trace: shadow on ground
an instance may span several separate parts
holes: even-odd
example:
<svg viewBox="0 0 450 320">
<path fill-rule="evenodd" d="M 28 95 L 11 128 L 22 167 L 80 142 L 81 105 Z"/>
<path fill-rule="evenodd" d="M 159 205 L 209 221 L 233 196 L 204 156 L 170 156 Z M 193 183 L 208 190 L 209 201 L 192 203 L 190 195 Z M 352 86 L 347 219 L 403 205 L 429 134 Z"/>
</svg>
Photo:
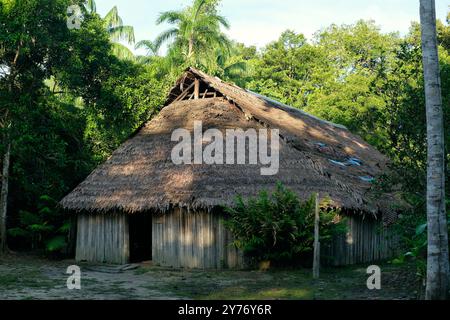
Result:
<svg viewBox="0 0 450 320">
<path fill-rule="evenodd" d="M 126 271 L 110 272 L 111 268 L 80 264 L 82 273 L 81 282 L 81 290 L 68 290 L 66 284 L 68 276 L 66 272 L 68 266 L 75 264 L 72 260 L 54 261 L 30 255 L 15 254 L 0 259 L 0 300 L 25 299 L 43 299 L 58 300 L 62 299 L 117 300 L 140 299 L 150 300 L 163 299 L 216 299 L 220 300 L 241 299 L 316 299 L 373 300 L 377 299 L 390 300 L 394 299 L 407 300 L 416 298 L 418 289 L 414 267 L 410 265 L 395 266 L 386 264 L 382 265 L 382 290 L 371 291 L 367 289 L 366 282 L 368 277 L 365 266 L 326 269 L 322 270 L 320 280 L 312 280 L 311 271 L 307 269 L 261 271 L 219 271 L 179 270 L 156 267 L 145 263 Z"/>
</svg>

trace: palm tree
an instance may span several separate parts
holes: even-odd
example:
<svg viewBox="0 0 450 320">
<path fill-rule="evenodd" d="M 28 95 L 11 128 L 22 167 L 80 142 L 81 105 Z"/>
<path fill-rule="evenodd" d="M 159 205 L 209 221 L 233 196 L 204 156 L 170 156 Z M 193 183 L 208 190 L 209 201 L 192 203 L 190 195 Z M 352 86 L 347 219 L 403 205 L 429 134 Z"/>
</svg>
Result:
<svg viewBox="0 0 450 320">
<path fill-rule="evenodd" d="M 160 68 L 162 69 L 166 68 L 161 64 L 164 63 L 164 65 L 166 61 L 165 57 L 160 57 L 159 54 L 159 47 L 153 41 L 149 40 L 141 40 L 135 45 L 135 49 L 141 49 L 145 50 L 145 55 L 140 55 L 136 57 L 137 62 L 143 64 L 152 64 L 153 62 L 157 62 Z"/>
<path fill-rule="evenodd" d="M 166 22 L 175 26 L 167 30 L 160 34 L 156 39 L 155 44 L 158 48 L 164 43 L 170 40 L 174 40 L 172 47 L 177 47 L 187 63 L 197 66 L 206 64 L 213 58 L 215 49 L 220 48 L 228 50 L 230 43 L 226 36 L 220 30 L 221 27 L 229 28 L 229 24 L 225 18 L 217 13 L 218 0 L 194 0 L 193 5 L 181 11 L 168 11 L 161 14 L 157 20 L 157 25 Z"/>
<path fill-rule="evenodd" d="M 423 64 L 424 73 L 427 127 L 428 151 L 427 168 L 427 213 L 428 235 L 426 300 L 447 299 L 449 287 L 449 267 L 448 234 L 445 204 L 445 163 L 444 140 L 444 129 L 440 77 L 437 43 L 435 0 L 420 0 L 420 9 Z"/>
<path fill-rule="evenodd" d="M 103 19 L 105 28 L 107 31 L 111 40 L 113 53 L 118 57 L 122 59 L 126 59 L 133 60 L 135 55 L 124 45 L 119 42 L 124 41 L 133 46 L 135 42 L 134 28 L 131 26 L 127 26 L 123 25 L 123 21 L 118 12 L 117 6 L 114 6 L 105 16 Z M 95 0 L 86 0 L 86 6 L 87 10 L 91 13 L 96 13 L 96 5 Z"/>
<path fill-rule="evenodd" d="M 211 73 L 224 79 L 225 80 L 236 82 L 244 75 L 247 70 L 247 63 L 239 53 L 233 45 L 230 51 L 225 51 L 218 49 L 216 52 L 216 71 L 212 71 Z"/>
<path fill-rule="evenodd" d="M 158 56 L 159 47 L 156 44 L 156 43 L 150 40 L 141 40 L 135 45 L 135 49 L 144 49 L 146 52 L 146 56 L 150 57 L 157 56 Z"/>
<path fill-rule="evenodd" d="M 159 65 L 162 69 L 161 62 L 166 59 L 163 59 L 165 58 L 159 56 L 159 49 L 153 41 L 149 40 L 141 40 L 135 45 L 135 49 L 141 49 L 145 50 L 145 55 L 140 55 L 136 57 L 136 61 L 139 63 L 144 64 L 151 64 L 154 62 L 158 62 Z"/>
<path fill-rule="evenodd" d="M 95 0 L 87 0 L 85 5 L 88 11 L 92 13 L 95 13 L 96 11 L 96 5 Z"/>
</svg>

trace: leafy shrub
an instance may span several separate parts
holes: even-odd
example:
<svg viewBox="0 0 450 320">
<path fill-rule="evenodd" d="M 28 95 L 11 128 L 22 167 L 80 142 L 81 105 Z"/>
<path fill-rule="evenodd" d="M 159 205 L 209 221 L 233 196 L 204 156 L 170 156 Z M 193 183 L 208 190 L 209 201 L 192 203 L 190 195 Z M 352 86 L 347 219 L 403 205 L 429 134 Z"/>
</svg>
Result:
<svg viewBox="0 0 450 320">
<path fill-rule="evenodd" d="M 265 191 L 260 192 L 259 197 L 251 198 L 246 201 L 240 196 L 238 196 L 234 207 L 225 207 L 225 212 L 229 215 L 223 224 L 232 232 L 235 238 L 233 245 L 242 250 L 246 256 L 255 262 L 267 260 L 280 264 L 309 261 L 313 250 L 314 234 L 314 215 L 315 201 L 314 197 L 304 202 L 300 201 L 295 193 L 285 187 L 281 184 L 277 184 L 276 190 L 270 195 Z M 334 234 L 344 232 L 345 228 L 336 211 L 320 209 L 320 236 L 321 246 L 324 247 L 329 244 Z"/>
<path fill-rule="evenodd" d="M 399 234 L 403 251 L 400 255 L 390 262 L 394 264 L 402 264 L 406 262 L 411 261 L 416 264 L 417 276 L 423 280 L 426 276 L 427 250 L 428 241 L 427 240 L 427 228 L 426 205 L 426 201 L 424 197 L 420 196 L 414 197 L 410 196 L 409 203 L 412 205 L 412 209 L 402 214 L 395 226 L 396 233 Z M 446 199 L 447 212 L 450 212 L 450 199 Z M 450 234 L 450 215 L 448 215 L 447 220 L 449 232 Z"/>
<path fill-rule="evenodd" d="M 51 253 L 58 253 L 64 250 L 67 246 L 67 237 L 70 227 L 70 222 L 61 218 L 61 214 L 56 208 L 57 202 L 52 198 L 46 195 L 42 195 L 39 199 L 38 209 L 36 213 L 33 213 L 23 210 L 19 212 L 19 225 L 8 230 L 8 235 L 13 238 L 19 238 L 30 245 L 31 249 L 40 249 L 45 248 L 46 252 Z"/>
</svg>

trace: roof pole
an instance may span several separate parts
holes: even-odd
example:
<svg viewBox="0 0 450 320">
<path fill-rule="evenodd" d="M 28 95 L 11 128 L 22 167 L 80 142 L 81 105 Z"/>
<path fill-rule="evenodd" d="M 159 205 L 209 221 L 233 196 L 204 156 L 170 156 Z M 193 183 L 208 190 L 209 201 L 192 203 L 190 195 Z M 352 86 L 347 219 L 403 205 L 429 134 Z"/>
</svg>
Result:
<svg viewBox="0 0 450 320">
<path fill-rule="evenodd" d="M 196 78 L 194 81 L 195 85 L 194 86 L 194 99 L 199 99 L 200 93 L 200 83 L 198 79 Z"/>
</svg>

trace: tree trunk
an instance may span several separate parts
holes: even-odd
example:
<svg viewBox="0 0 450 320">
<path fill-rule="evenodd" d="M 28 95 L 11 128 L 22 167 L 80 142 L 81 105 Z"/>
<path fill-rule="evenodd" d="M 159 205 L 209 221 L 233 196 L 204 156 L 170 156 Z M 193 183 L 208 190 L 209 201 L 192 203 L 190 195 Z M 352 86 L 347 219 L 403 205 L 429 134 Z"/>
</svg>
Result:
<svg viewBox="0 0 450 320">
<path fill-rule="evenodd" d="M 315 199 L 315 213 L 314 234 L 314 243 L 313 264 L 313 277 L 314 279 L 318 279 L 320 275 L 320 248 L 319 227 L 320 218 L 319 213 L 320 213 L 319 202 L 319 194 L 316 194 Z"/>
<path fill-rule="evenodd" d="M 437 42 L 435 0 L 420 0 L 420 9 L 422 36 L 422 47 L 426 106 L 428 151 L 427 166 L 427 207 L 428 241 L 427 271 L 426 300 L 447 299 L 449 284 L 448 231 L 445 204 L 445 160 L 443 115 Z"/>
<path fill-rule="evenodd" d="M 8 182 L 9 176 L 10 158 L 10 154 L 11 144 L 8 142 L 6 145 L 3 160 L 3 166 L 1 182 L 0 205 L 0 254 L 3 254 L 8 251 L 6 240 L 7 240 L 6 231 L 7 210 L 8 190 L 9 185 Z"/>
</svg>

